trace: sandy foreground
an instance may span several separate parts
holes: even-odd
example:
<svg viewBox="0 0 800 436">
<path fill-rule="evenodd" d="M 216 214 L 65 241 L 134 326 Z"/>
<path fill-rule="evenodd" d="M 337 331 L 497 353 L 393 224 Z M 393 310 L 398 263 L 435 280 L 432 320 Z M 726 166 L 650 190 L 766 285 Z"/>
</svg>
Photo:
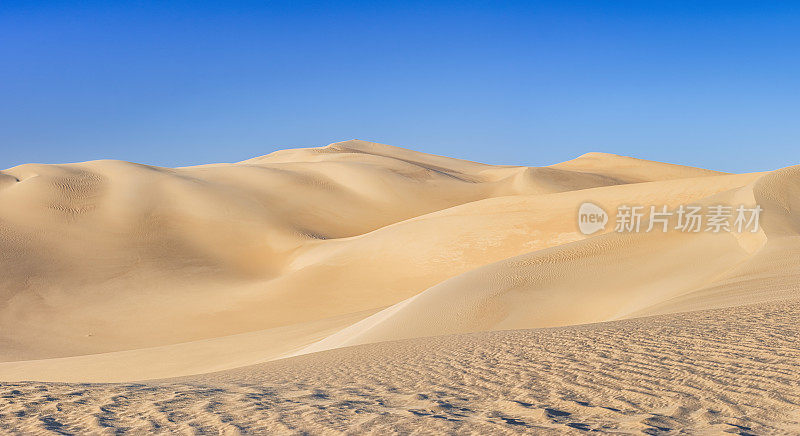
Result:
<svg viewBox="0 0 800 436">
<path fill-rule="evenodd" d="M 492 166 L 362 141 L 348 141 L 318 148 L 285 150 L 243 162 L 170 169 L 111 160 L 59 165 L 28 164 L 0 171 L 0 432 L 73 434 L 130 432 L 241 433 L 562 433 L 566 432 L 800 434 L 800 165 L 765 173 L 729 174 L 595 152 L 549 167 Z M 758 205 L 764 209 L 756 232 L 614 232 L 614 222 L 587 238 L 577 230 L 577 209 L 586 200 L 614 213 L 619 205 L 669 206 Z"/>
<path fill-rule="evenodd" d="M 556 434 L 594 430 L 616 433 L 674 434 L 683 431 L 713 434 L 798 434 L 800 424 L 800 301 L 746 306 L 562 328 L 475 333 L 370 344 L 322 352 L 229 371 L 149 383 L 97 384 L 22 382 L 0 384 L 0 430 L 20 433 L 49 431 L 57 433 L 111 432 L 260 433 L 267 432 L 325 434 L 348 433 L 521 433 Z"/>
</svg>

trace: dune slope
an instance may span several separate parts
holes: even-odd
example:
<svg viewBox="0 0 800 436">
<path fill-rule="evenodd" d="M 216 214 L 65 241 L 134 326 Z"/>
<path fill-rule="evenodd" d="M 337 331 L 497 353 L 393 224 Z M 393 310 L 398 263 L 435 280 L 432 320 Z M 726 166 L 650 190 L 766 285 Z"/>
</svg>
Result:
<svg viewBox="0 0 800 436">
<path fill-rule="evenodd" d="M 116 161 L 55 165 L 23 165 L 0 172 L 0 371 L 0 380 L 30 380 L 119 382 L 204 373 L 346 346 L 449 334 L 576 325 L 636 317 L 784 300 L 797 295 L 800 253 L 797 195 L 800 184 L 797 166 L 769 173 L 731 174 L 593 152 L 564 163 L 543 167 L 493 166 L 363 141 L 347 141 L 317 148 L 284 150 L 242 162 L 170 169 Z M 577 230 L 576 211 L 587 200 L 613 212 L 619 205 L 760 204 L 764 209 L 762 226 L 756 233 L 615 233 L 611 222 L 604 231 L 587 238 Z"/>
<path fill-rule="evenodd" d="M 550 243 L 547 231 L 536 239 L 528 237 L 527 228 L 498 229 L 487 235 L 464 232 L 449 239 L 451 245 L 414 254 L 415 264 L 403 250 L 384 250 L 385 245 L 407 242 L 409 235 L 365 237 L 376 230 L 451 207 L 489 198 L 557 192 L 620 183 L 621 179 L 564 170 L 490 166 L 359 141 L 350 141 L 314 149 L 290 150 L 239 163 L 168 169 L 115 161 L 103 161 L 61 165 L 24 165 L 2 171 L 0 190 L 0 242 L 0 360 L 37 359 L 151 347 L 311 322 L 391 305 L 443 279 L 476 266 Z M 387 284 L 382 275 L 362 271 L 344 276 L 339 271 L 375 259 L 374 250 L 388 257 L 363 267 L 370 270 L 391 264 L 399 267 L 394 274 L 396 285 Z M 333 295 L 343 303 L 337 306 L 307 304 Z M 492 245 L 486 254 L 475 255 L 472 247 Z M 509 235 L 515 236 L 514 246 L 499 243 Z"/>
</svg>

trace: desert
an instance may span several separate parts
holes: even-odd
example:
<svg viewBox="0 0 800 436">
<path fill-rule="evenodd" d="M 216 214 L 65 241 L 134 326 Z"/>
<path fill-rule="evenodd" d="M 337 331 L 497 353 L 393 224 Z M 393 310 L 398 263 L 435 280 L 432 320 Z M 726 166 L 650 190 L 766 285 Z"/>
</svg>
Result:
<svg viewBox="0 0 800 436">
<path fill-rule="evenodd" d="M 122 432 L 359 434 L 364 433 L 580 433 L 590 431 L 659 434 L 693 433 L 788 434 L 800 432 L 800 351 L 798 289 L 800 282 L 800 166 L 739 175 L 595 152 L 544 167 L 488 165 L 358 139 L 318 147 L 284 150 L 240 162 L 171 168 L 108 160 L 68 164 L 25 164 L 0 171 L 0 431 L 21 434 L 73 434 Z M 757 205 L 763 210 L 753 231 L 616 231 L 613 217 L 597 234 L 581 234 L 576 213 L 587 200 L 611 213 L 626 205 L 665 206 Z"/>
</svg>

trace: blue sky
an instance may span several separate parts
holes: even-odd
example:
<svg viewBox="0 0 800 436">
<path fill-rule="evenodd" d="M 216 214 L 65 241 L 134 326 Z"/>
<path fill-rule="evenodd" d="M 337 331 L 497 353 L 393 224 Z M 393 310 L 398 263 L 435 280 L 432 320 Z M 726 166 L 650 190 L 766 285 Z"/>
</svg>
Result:
<svg viewBox="0 0 800 436">
<path fill-rule="evenodd" d="M 0 169 L 28 162 L 58 163 L 110 158 L 167 166 L 238 161 L 282 148 L 315 146 L 357 138 L 490 163 L 548 165 L 594 150 L 736 172 L 766 170 L 800 163 L 800 2 L 727 1 L 377 2 L 201 2 L 17 2 L 9 0 L 0 3 Z"/>
</svg>

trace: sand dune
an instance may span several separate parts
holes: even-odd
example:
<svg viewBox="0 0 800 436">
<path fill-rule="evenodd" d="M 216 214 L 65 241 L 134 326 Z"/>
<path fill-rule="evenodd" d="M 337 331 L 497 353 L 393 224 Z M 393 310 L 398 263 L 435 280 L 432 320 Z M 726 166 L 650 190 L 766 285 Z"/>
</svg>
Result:
<svg viewBox="0 0 800 436">
<path fill-rule="evenodd" d="M 285 150 L 237 163 L 167 169 L 112 160 L 56 165 L 28 164 L 0 171 L 0 382 L 10 403 L 0 408 L 2 417 L 17 416 L 4 430 L 92 431 L 93 425 L 136 431 L 217 429 L 327 432 L 351 428 L 404 431 L 424 422 L 451 431 L 552 431 L 594 429 L 655 432 L 686 428 L 707 431 L 772 431 L 796 429 L 797 387 L 796 299 L 800 291 L 800 166 L 764 173 L 732 174 L 599 153 L 544 167 L 486 165 L 362 141 L 348 141 L 317 148 Z M 587 200 L 611 212 L 621 205 L 758 205 L 764 209 L 758 232 L 613 232 L 613 224 L 587 238 L 577 230 L 576 211 Z M 154 406 L 166 398 L 176 402 L 207 401 L 209 407 L 172 420 Z M 67 399 L 74 391 L 112 411 L 88 424 L 78 418 L 84 407 Z M 51 395 L 69 412 L 50 423 L 39 418 L 54 411 L 25 405 Z M 155 383 L 87 386 L 15 382 L 130 382 L 190 375 L 194 378 Z M 751 394 L 780 391 L 770 408 L 739 403 Z M 641 372 L 637 382 L 615 375 L 612 367 L 627 359 Z M 775 338 L 768 323 L 749 333 L 759 312 L 786 337 Z M 751 384 L 724 398 L 730 380 L 743 377 Z M 780 365 L 746 372 L 737 359 Z M 150 423 L 112 412 L 121 408 L 151 417 Z M 538 386 L 551 389 L 535 401 L 522 391 Z M 416 370 L 423 378 L 387 380 L 392 372 L 408 375 Z M 275 400 L 273 412 L 261 411 L 256 402 Z M 255 416 L 236 415 L 237 404 L 255 412 Z M 346 383 L 354 382 L 361 393 L 347 394 Z M 288 398 L 300 398 L 295 406 L 277 406 Z M 718 336 L 700 337 L 699 324 Z M 672 394 L 659 401 L 659 383 Z M 781 356 L 761 361 L 776 346 Z M 451 397 L 436 403 L 439 387 Z M 522 377 L 533 381 L 514 386 L 506 384 Z M 360 419 L 350 414 L 369 402 Z M 314 397 L 321 384 L 333 391 Z M 291 422 L 284 420 L 289 412 L 302 416 Z M 307 380 L 287 387 L 287 379 Z"/>
<path fill-rule="evenodd" d="M 356 264 L 369 253 L 346 240 L 422 215 L 482 199 L 531 192 L 559 192 L 570 188 L 526 168 L 482 165 L 356 141 L 316 149 L 277 153 L 244 163 L 170 169 L 112 161 L 64 165 L 23 165 L 2 172 L 18 181 L 1 189 L 0 243 L 3 249 L 1 340 L 4 360 L 55 357 L 155 346 L 282 326 L 391 305 L 438 281 L 485 262 L 480 258 L 466 259 L 456 270 L 444 271 L 431 264 L 431 271 L 398 273 L 400 296 L 386 291 L 356 307 L 307 307 L 306 302 L 331 294 L 363 301 L 362 291 L 376 288 L 369 277 L 352 274 L 334 287 L 319 290 L 319 279 L 338 278 L 341 264 Z M 574 178 L 580 187 L 613 183 L 600 176 L 581 174 Z M 505 237 L 505 229 L 499 233 L 461 241 L 461 245 L 479 244 Z M 448 247 L 432 250 L 431 257 L 460 257 Z M 490 261 L 521 252 L 498 246 Z M 367 153 L 375 147 L 383 154 Z M 391 241 L 377 241 L 378 248 Z"/>
</svg>

